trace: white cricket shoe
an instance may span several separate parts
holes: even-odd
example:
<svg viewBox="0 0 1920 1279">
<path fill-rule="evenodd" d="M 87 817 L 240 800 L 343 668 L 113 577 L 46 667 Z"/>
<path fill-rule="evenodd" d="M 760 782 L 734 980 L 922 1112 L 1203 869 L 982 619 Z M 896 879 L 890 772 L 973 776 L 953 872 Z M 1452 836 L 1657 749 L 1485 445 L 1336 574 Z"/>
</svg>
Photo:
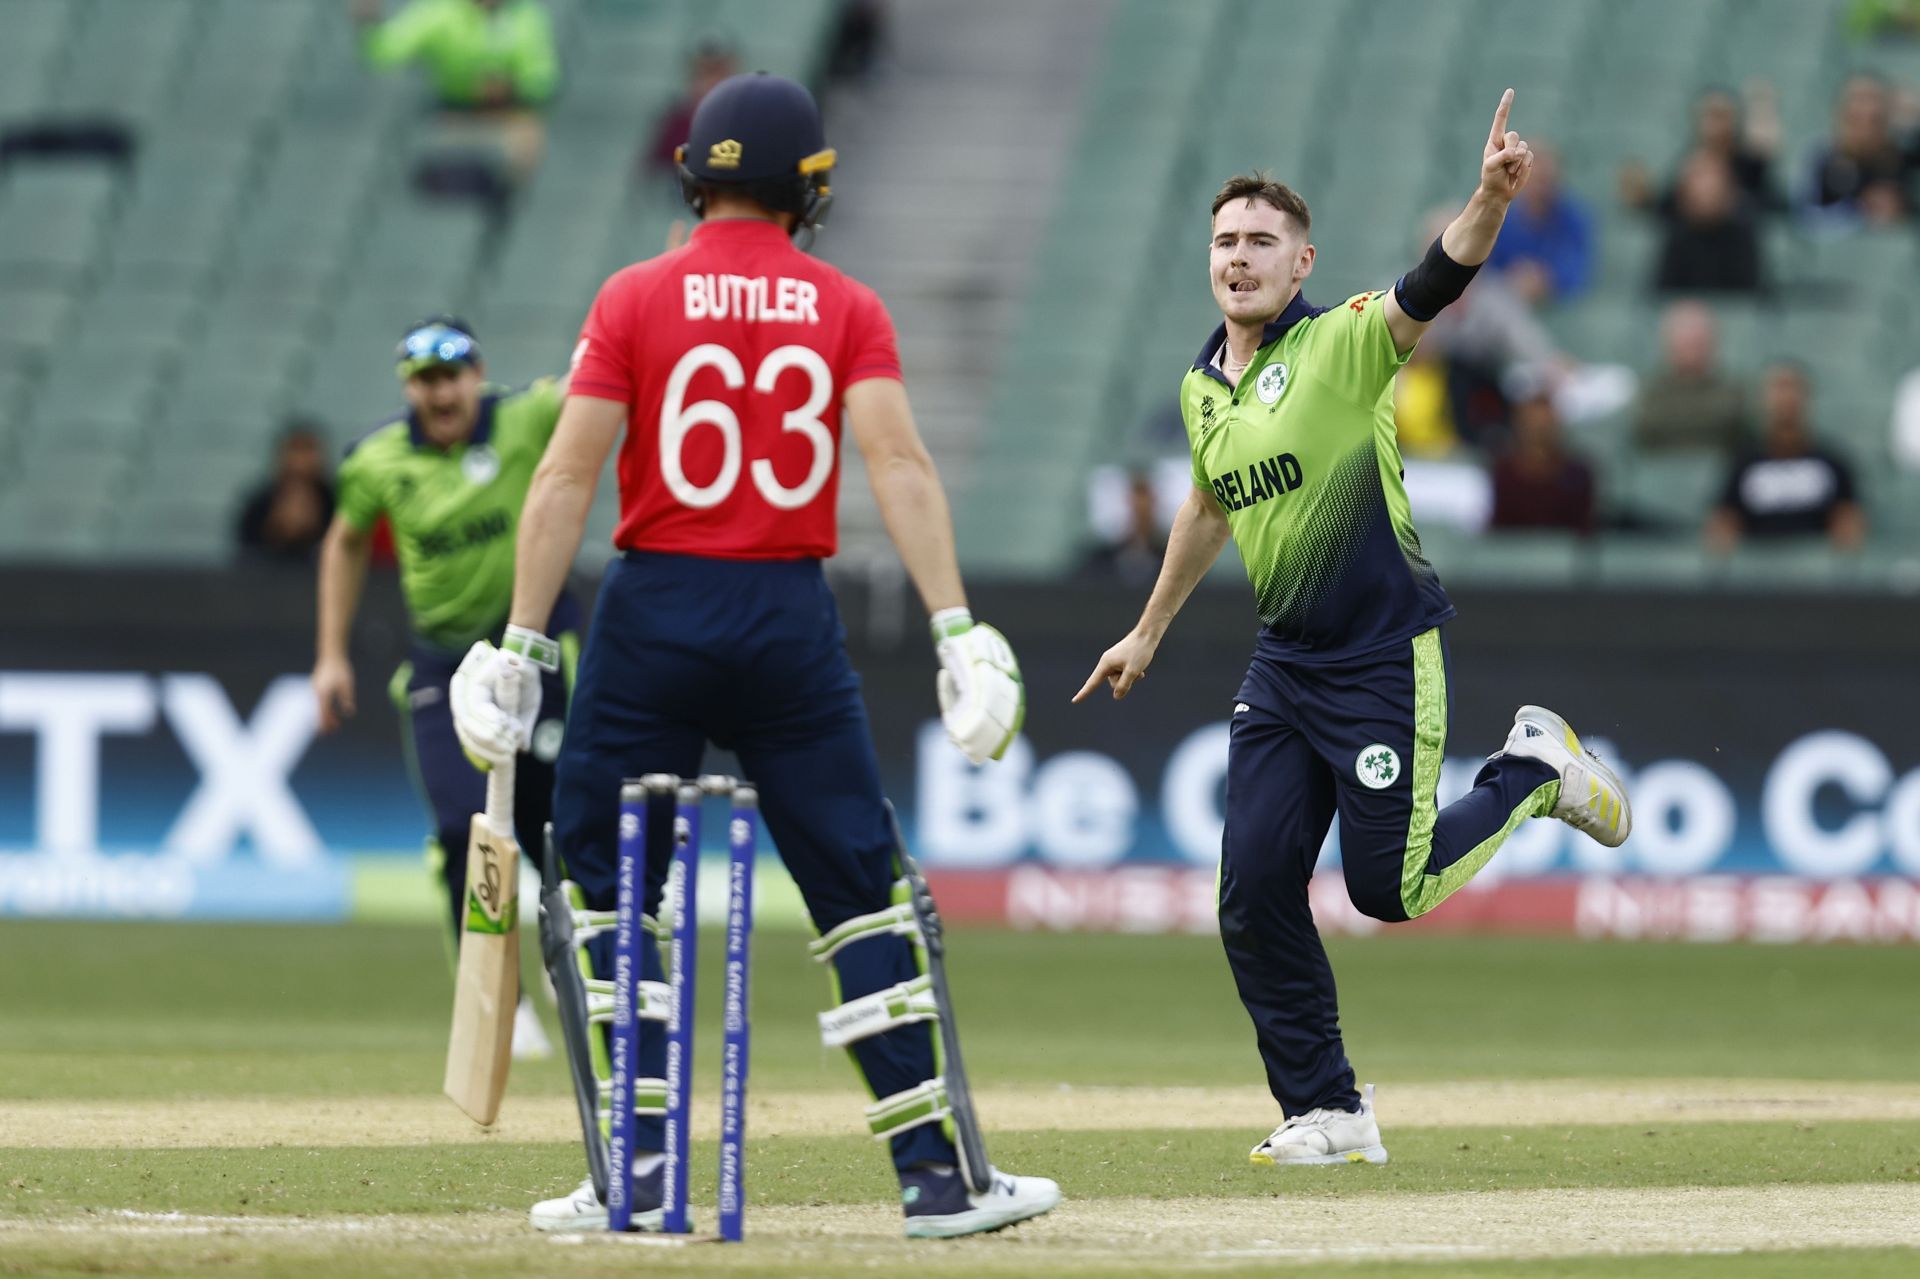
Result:
<svg viewBox="0 0 1920 1279">
<path fill-rule="evenodd" d="M 1061 1200 L 1059 1186 L 1047 1178 L 1014 1176 L 992 1169 L 989 1189 L 984 1193 L 973 1193 L 956 1167 L 942 1165 L 918 1167 L 901 1172 L 903 1210 L 906 1214 L 905 1235 L 910 1238 L 948 1238 L 999 1230 L 1050 1211 Z"/>
<path fill-rule="evenodd" d="M 1520 708 L 1503 751 L 1507 754 L 1537 759 L 1553 768 L 1561 777 L 1560 796 L 1550 815 L 1585 833 L 1605 847 L 1619 847 L 1631 831 L 1631 811 L 1626 789 L 1616 772 L 1583 746 L 1563 717 L 1541 707 L 1529 705 Z"/>
<path fill-rule="evenodd" d="M 1375 1118 L 1373 1100 L 1374 1087 L 1370 1084 L 1363 1086 L 1360 1112 L 1318 1108 L 1289 1118 L 1250 1152 L 1250 1163 L 1260 1166 L 1293 1165 L 1337 1165 L 1353 1163 L 1386 1164 L 1388 1159 Z"/>
<path fill-rule="evenodd" d="M 551 1057 L 554 1050 L 530 998 L 522 994 L 516 1009 L 512 1038 L 511 1055 L 514 1060 L 543 1060 Z"/>
<path fill-rule="evenodd" d="M 608 1209 L 600 1200 L 589 1177 L 570 1195 L 538 1202 L 530 1211 L 529 1218 L 534 1229 L 551 1233 L 580 1233 L 608 1230 Z M 637 1201 L 631 1217 L 631 1229 L 642 1232 L 659 1232 L 663 1226 L 663 1210 L 659 1203 L 659 1177 L 653 1177 L 653 1207 L 642 1212 Z M 643 1195 L 648 1188 L 643 1177 L 635 1189 L 635 1200 L 644 1202 Z"/>
</svg>

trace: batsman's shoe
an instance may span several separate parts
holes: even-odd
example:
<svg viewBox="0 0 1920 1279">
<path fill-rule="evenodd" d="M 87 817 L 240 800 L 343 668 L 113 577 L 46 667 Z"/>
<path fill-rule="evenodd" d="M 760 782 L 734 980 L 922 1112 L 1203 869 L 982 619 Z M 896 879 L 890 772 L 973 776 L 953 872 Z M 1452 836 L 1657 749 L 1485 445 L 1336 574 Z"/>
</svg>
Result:
<svg viewBox="0 0 1920 1279">
<path fill-rule="evenodd" d="M 517 1006 L 512 1036 L 511 1056 L 516 1060 L 542 1060 L 553 1056 L 553 1048 L 531 1000 L 523 995 Z"/>
<path fill-rule="evenodd" d="M 1057 1183 L 1045 1178 L 1013 1176 L 993 1169 L 990 1188 L 984 1193 L 973 1193 L 956 1167 L 932 1165 L 906 1170 L 900 1174 L 907 1238 L 946 1238 L 996 1231 L 1047 1212 L 1061 1200 Z"/>
<path fill-rule="evenodd" d="M 580 1233 L 606 1230 L 608 1226 L 608 1211 L 597 1195 L 591 1179 L 586 1179 L 569 1195 L 539 1202 L 530 1210 L 530 1222 L 536 1230 L 552 1233 Z M 631 1229 L 642 1232 L 659 1232 L 663 1226 L 663 1169 L 655 1169 L 652 1173 L 634 1177 Z"/>
<path fill-rule="evenodd" d="M 1338 1165 L 1354 1163 L 1386 1164 L 1389 1157 L 1381 1141 L 1373 1106 L 1373 1084 L 1363 1087 L 1360 1111 L 1319 1108 L 1289 1118 L 1250 1152 L 1250 1163 L 1259 1166 L 1298 1165 Z"/>
<path fill-rule="evenodd" d="M 1541 707 L 1529 705 L 1520 708 L 1504 749 L 1505 754 L 1538 759 L 1554 769 L 1561 778 L 1560 795 L 1550 815 L 1576 828 L 1606 847 L 1619 847 L 1631 831 L 1631 811 L 1626 788 L 1614 770 L 1585 748 L 1563 717 Z"/>
</svg>

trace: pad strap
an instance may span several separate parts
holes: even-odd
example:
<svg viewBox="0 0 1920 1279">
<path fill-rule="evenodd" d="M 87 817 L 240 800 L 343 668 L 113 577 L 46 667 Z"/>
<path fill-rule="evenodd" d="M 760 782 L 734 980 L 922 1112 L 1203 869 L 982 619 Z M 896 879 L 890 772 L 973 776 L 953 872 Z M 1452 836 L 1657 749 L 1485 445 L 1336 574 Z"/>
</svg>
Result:
<svg viewBox="0 0 1920 1279">
<path fill-rule="evenodd" d="M 911 902 L 902 902 L 883 910 L 849 919 L 808 945 L 814 961 L 825 963 L 841 948 L 854 942 L 880 936 L 900 935 L 910 937 L 919 945 L 919 927 Z"/>
<path fill-rule="evenodd" d="M 818 1015 L 825 1047 L 842 1047 L 903 1025 L 938 1019 L 939 1011 L 929 974 L 921 976 L 846 1002 L 832 1010 Z"/>
<path fill-rule="evenodd" d="M 664 1116 L 667 1112 L 668 1093 L 666 1079 L 657 1077 L 638 1077 L 633 1080 L 634 1112 L 637 1116 Z M 599 1112 L 603 1124 L 610 1118 L 612 1082 L 602 1080 L 598 1085 L 600 1101 Z"/>
<path fill-rule="evenodd" d="M 587 941 L 602 934 L 614 931 L 617 925 L 617 912 L 612 910 L 591 910 L 582 905 L 583 894 L 571 880 L 564 884 L 568 901 L 572 935 L 577 945 L 584 947 Z M 667 940 L 670 930 L 658 922 L 654 917 L 642 914 L 641 920 L 642 927 L 659 941 Z"/>
<path fill-rule="evenodd" d="M 951 1108 L 943 1078 L 934 1078 L 912 1088 L 881 1099 L 865 1108 L 870 1129 L 876 1140 L 882 1140 L 923 1125 L 943 1121 L 951 1115 Z"/>
<path fill-rule="evenodd" d="M 637 997 L 635 1015 L 640 1018 L 664 1023 L 670 1021 L 671 1007 L 671 994 L 669 986 L 664 982 L 643 980 L 634 984 Z M 614 983 L 611 979 L 586 979 L 589 1022 L 610 1025 L 613 1019 L 615 998 Z"/>
</svg>

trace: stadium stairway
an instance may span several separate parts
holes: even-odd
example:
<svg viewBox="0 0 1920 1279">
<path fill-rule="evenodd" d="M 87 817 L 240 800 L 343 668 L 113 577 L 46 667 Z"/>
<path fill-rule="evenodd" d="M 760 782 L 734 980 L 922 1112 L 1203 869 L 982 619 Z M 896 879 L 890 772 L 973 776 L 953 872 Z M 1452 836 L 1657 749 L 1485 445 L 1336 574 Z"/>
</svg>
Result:
<svg viewBox="0 0 1920 1279">
<path fill-rule="evenodd" d="M 832 217 L 818 240 L 820 254 L 878 290 L 895 320 L 916 418 L 946 482 L 963 505 L 990 390 L 1001 371 L 1004 334 L 1014 326 L 1048 216 L 1056 204 L 1075 205 L 1075 190 L 1052 159 L 1067 152 L 1082 84 L 1098 56 L 1115 0 L 977 0 L 961 6 L 936 0 L 900 0 L 891 7 L 890 53 L 872 83 L 844 88 L 828 103 L 829 135 L 840 156 Z M 894 564 L 857 449 L 843 448 L 842 555 L 849 566 Z"/>
</svg>

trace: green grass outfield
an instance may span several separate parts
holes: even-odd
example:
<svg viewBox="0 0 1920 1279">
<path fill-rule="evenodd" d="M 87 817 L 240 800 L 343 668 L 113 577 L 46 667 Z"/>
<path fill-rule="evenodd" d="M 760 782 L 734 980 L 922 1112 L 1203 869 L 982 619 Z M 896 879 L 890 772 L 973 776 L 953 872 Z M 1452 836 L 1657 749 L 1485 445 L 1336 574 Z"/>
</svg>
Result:
<svg viewBox="0 0 1920 1279">
<path fill-rule="evenodd" d="M 444 1274 L 706 1272 L 792 1275 L 906 1268 L 925 1275 L 1263 1273 L 1294 1263 L 1352 1274 L 1674 1276 L 1920 1274 L 1920 1231 L 1920 949 L 1663 945 L 1382 937 L 1334 945 L 1349 1049 L 1362 1078 L 1379 1082 L 1389 1167 L 1267 1171 L 1246 1165 L 1245 1152 L 1277 1119 L 1215 939 L 964 932 L 955 939 L 955 992 L 999 1163 L 1058 1178 L 1069 1199 L 1051 1218 L 990 1239 L 912 1247 L 898 1240 L 890 1174 L 875 1144 L 854 1134 L 863 1097 L 842 1054 L 819 1047 L 813 1021 L 828 987 L 792 931 L 756 937 L 752 1094 L 782 1108 L 749 1144 L 749 1245 L 670 1250 L 599 1238 L 559 1245 L 524 1228 L 525 1206 L 580 1176 L 561 1062 L 518 1063 L 500 1133 L 479 1134 L 437 1097 L 451 986 L 439 935 L 425 927 L 90 926 L 5 922 L 0 944 L 0 1273 Z M 718 980 L 703 982 L 702 1088 L 712 1091 Z M 712 1148 L 701 1148 L 695 1194 L 709 1190 Z M 423 1125 L 382 1132 L 377 1114 Z"/>
</svg>

